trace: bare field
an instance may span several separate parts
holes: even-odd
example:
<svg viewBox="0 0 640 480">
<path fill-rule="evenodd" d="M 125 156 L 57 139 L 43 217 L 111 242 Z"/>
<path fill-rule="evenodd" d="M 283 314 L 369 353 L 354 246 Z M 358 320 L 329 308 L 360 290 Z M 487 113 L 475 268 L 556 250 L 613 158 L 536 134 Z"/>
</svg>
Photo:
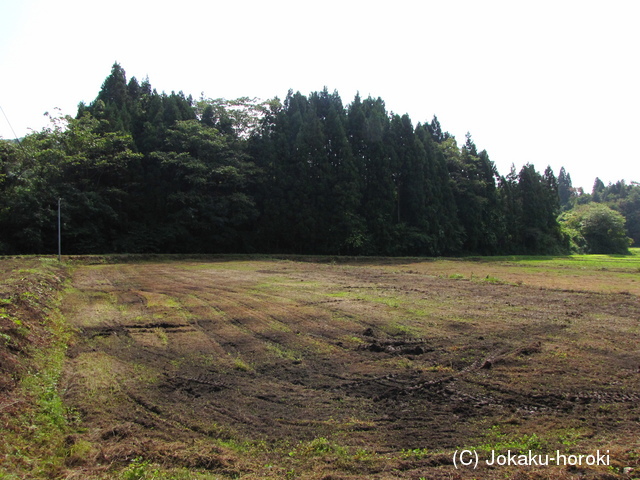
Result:
<svg viewBox="0 0 640 480">
<path fill-rule="evenodd" d="M 67 320 L 77 329 L 77 338 L 69 349 L 61 383 L 64 401 L 76 415 L 76 432 L 69 436 L 68 478 L 302 478 L 317 479 L 378 478 L 632 478 L 622 474 L 625 467 L 638 468 L 640 419 L 640 307 L 635 282 L 638 270 L 573 270 L 557 265 L 518 268 L 515 262 L 442 261 L 319 263 L 280 260 L 174 261 L 76 266 L 62 309 Z M 475 448 L 486 458 L 490 451 L 557 452 L 582 454 L 609 450 L 610 466 L 556 467 L 479 466 L 479 470 L 454 468 L 453 453 L 460 448 Z M 553 278 L 551 288 L 544 287 L 543 277 Z"/>
</svg>

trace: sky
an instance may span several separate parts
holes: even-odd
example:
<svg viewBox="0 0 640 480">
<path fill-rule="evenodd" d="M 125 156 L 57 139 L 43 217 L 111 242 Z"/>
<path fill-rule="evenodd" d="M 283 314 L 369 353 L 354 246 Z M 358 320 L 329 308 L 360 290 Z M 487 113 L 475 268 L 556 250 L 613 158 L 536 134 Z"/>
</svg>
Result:
<svg viewBox="0 0 640 480">
<path fill-rule="evenodd" d="M 468 131 L 479 150 L 486 150 L 503 176 L 515 165 L 517 171 L 529 162 L 542 172 L 549 164 L 557 176 L 562 165 L 571 176 L 574 186 L 590 191 L 597 176 L 606 183 L 640 181 L 640 150 L 633 147 L 640 132 L 639 0 L 418 0 L 385 2 L 351 0 L 312 2 L 281 0 L 182 0 L 178 3 L 140 0 L 111 0 L 107 2 L 80 0 L 4 0 L 0 4 L 0 108 L 0 138 L 12 139 L 47 126 L 46 112 L 76 115 L 78 103 L 94 101 L 114 62 L 121 64 L 129 78 L 148 79 L 157 91 L 181 91 L 196 98 L 285 97 L 289 88 L 304 94 L 324 89 L 337 90 L 346 106 L 357 95 L 383 98 L 388 111 L 409 115 L 414 123 L 431 121 L 435 114 L 443 127 L 462 144 Z"/>
</svg>

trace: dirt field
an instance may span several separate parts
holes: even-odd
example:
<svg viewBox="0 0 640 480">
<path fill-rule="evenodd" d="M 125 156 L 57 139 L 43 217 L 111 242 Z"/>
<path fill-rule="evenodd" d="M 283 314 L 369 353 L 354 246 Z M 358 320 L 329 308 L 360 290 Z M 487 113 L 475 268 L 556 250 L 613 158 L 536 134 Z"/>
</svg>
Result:
<svg viewBox="0 0 640 480">
<path fill-rule="evenodd" d="M 153 262 L 76 266 L 61 308 L 78 333 L 69 350 L 61 385 L 64 401 L 75 412 L 76 432 L 69 436 L 68 478 L 244 478 L 374 479 L 469 478 L 629 478 L 639 471 L 640 433 L 640 303 L 632 282 L 615 275 L 610 288 L 576 274 L 543 289 L 535 271 L 510 272 L 510 268 L 466 262 L 407 262 L 330 264 L 278 260 Z M 462 448 L 474 448 L 486 459 L 491 450 L 588 455 L 608 450 L 610 466 L 502 466 L 455 469 L 452 454 Z"/>
</svg>

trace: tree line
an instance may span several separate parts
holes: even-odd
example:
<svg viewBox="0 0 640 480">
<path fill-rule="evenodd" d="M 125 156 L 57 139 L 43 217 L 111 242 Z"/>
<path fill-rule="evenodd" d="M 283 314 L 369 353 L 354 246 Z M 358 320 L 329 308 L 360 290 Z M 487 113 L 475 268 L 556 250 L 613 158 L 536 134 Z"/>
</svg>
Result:
<svg viewBox="0 0 640 480">
<path fill-rule="evenodd" d="M 414 125 L 409 117 L 388 112 L 382 99 L 357 97 L 345 106 L 338 93 L 324 90 L 306 95 L 290 90 L 283 102 L 276 98 L 265 102 L 247 98 L 232 100 L 186 97 L 182 92 L 158 93 L 147 80 L 127 79 L 123 68 L 116 62 L 93 103 L 79 105 L 76 118 L 52 116 L 50 127 L 24 137 L 20 142 L 0 141 L 0 254 L 55 252 L 57 201 L 62 198 L 63 243 L 65 253 L 201 253 L 226 252 L 367 255 L 551 254 L 585 247 L 586 241 L 576 225 L 557 220 L 560 213 L 589 200 L 615 207 L 630 218 L 638 219 L 638 185 L 600 187 L 590 196 L 573 188 L 564 168 L 557 179 L 549 166 L 541 174 L 531 163 L 501 176 L 486 151 L 479 151 L 468 133 L 462 145 L 441 126 L 437 118 Z"/>
</svg>

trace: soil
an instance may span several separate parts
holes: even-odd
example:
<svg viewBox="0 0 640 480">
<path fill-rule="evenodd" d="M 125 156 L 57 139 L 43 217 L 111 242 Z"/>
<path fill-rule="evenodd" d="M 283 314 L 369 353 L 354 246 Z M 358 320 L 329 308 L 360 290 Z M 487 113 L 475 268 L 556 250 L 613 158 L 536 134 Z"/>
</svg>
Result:
<svg viewBox="0 0 640 480">
<path fill-rule="evenodd" d="M 505 471 L 527 478 L 615 478 L 618 472 L 637 461 L 640 402 L 639 298 L 634 294 L 559 290 L 432 276 L 426 267 L 419 273 L 382 265 L 307 263 L 277 260 L 257 261 L 165 262 L 77 266 L 62 310 L 77 332 L 77 341 L 71 347 L 63 381 L 64 401 L 76 411 L 82 428 L 68 442 L 92 444 L 91 454 L 78 461 L 79 467 L 97 473 L 140 457 L 163 466 L 208 471 L 235 478 L 283 478 L 292 471 L 301 478 L 504 478 Z M 490 469 L 460 471 L 453 466 L 452 452 L 460 448 L 495 444 L 507 439 L 542 443 L 545 448 L 589 454 L 599 449 L 611 451 L 613 468 L 598 467 L 526 470 Z M 320 438 L 333 448 L 317 448 Z"/>
</svg>

